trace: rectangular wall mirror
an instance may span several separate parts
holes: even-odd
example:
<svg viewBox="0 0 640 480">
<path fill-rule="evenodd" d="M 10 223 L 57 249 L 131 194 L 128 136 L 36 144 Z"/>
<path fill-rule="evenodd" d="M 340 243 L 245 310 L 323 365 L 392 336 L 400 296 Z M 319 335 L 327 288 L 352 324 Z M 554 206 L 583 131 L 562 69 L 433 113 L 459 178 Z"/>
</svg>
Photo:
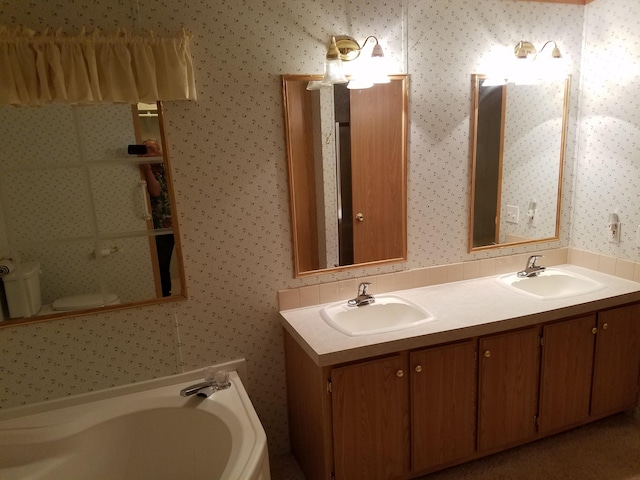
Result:
<svg viewBox="0 0 640 480">
<path fill-rule="evenodd" d="M 471 126 L 472 134 L 469 251 L 555 240 L 559 239 L 561 199 L 570 78 L 533 84 L 521 84 L 491 85 L 486 76 L 477 74 L 472 76 L 472 104 Z"/>
<path fill-rule="evenodd" d="M 283 89 L 293 236 L 294 268 L 296 277 L 350 268 L 404 261 L 406 257 L 407 113 L 407 75 L 391 75 L 391 82 L 360 90 L 348 90 L 346 84 L 315 88 L 323 77 L 316 75 L 283 75 Z"/>
<path fill-rule="evenodd" d="M 66 317 L 100 309 L 112 309 L 186 298 L 183 266 L 177 224 L 171 221 L 176 215 L 171 182 L 171 172 L 164 129 L 162 103 L 153 104 L 127 105 L 51 105 L 39 107 L 0 107 L 0 263 L 12 265 L 13 271 L 1 277 L 0 286 L 3 326 L 55 317 Z M 129 145 L 143 145 L 147 139 L 147 153 L 138 148 L 129 149 Z M 153 186 L 159 187 L 159 194 L 151 192 Z M 144 174 L 151 171 L 152 178 Z"/>
</svg>

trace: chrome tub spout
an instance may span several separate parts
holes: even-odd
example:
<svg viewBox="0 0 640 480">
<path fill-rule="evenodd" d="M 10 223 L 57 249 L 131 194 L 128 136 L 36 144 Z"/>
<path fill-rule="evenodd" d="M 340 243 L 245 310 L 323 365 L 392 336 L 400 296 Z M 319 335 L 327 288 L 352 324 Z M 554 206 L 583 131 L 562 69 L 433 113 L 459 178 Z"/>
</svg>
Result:
<svg viewBox="0 0 640 480">
<path fill-rule="evenodd" d="M 206 382 L 202 382 L 192 385 L 188 386 L 180 391 L 180 395 L 184 397 L 188 397 L 194 395 L 206 396 L 210 396 L 215 390 L 214 383 L 205 381 Z M 208 395 L 199 395 L 208 389 L 214 390 Z"/>
</svg>

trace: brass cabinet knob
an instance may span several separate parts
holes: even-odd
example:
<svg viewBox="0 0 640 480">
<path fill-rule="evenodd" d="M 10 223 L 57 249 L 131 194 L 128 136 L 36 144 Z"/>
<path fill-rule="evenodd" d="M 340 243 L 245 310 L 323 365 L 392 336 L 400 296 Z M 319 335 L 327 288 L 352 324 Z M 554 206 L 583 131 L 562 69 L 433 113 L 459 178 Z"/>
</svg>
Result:
<svg viewBox="0 0 640 480">
<path fill-rule="evenodd" d="M 421 365 L 417 365 L 415 368 L 415 372 L 419 373 L 423 370 Z"/>
<path fill-rule="evenodd" d="M 397 377 L 403 377 L 404 375 L 404 374 L 403 370 L 398 370 L 396 373 Z"/>
<path fill-rule="evenodd" d="M 605 324 L 601 327 L 605 330 L 608 329 L 608 323 L 604 323 Z"/>
<path fill-rule="evenodd" d="M 484 352 L 484 356 L 487 358 L 489 358 L 491 356 L 491 352 L 488 350 Z"/>
<path fill-rule="evenodd" d="M 595 327 L 593 328 L 592 329 L 592 333 L 595 334 L 597 333 L 597 328 Z"/>
<path fill-rule="evenodd" d="M 357 213 L 355 219 L 359 222 L 363 222 L 364 220 L 364 215 L 361 213 Z"/>
</svg>

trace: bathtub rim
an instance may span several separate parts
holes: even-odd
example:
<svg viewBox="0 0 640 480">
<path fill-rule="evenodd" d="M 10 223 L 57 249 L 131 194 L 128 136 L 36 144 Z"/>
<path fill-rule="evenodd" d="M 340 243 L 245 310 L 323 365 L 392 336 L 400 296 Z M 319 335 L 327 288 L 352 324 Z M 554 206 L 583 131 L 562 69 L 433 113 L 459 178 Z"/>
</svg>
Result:
<svg viewBox="0 0 640 480">
<path fill-rule="evenodd" d="M 142 392 L 146 390 L 180 384 L 187 382 L 198 382 L 203 380 L 203 369 L 212 368 L 216 371 L 236 371 L 243 385 L 244 393 L 248 394 L 246 361 L 243 357 L 223 363 L 207 366 L 181 373 L 106 388 L 42 401 L 34 403 L 12 407 L 0 408 L 0 421 L 10 420 L 22 417 L 97 401 L 104 400 L 124 395 Z"/>
<path fill-rule="evenodd" d="M 246 421 L 254 436 L 254 440 L 249 449 L 242 454 L 244 461 L 239 463 L 232 462 L 227 465 L 223 478 L 269 478 L 269 457 L 266 433 L 248 394 L 244 381 L 246 377 L 246 367 L 244 358 L 221 364 L 214 365 L 183 373 L 95 391 L 11 408 L 0 409 L 0 422 L 9 423 L 20 420 L 25 417 L 45 415 L 59 410 L 76 407 L 84 408 L 90 408 L 91 404 L 133 394 L 138 394 L 157 389 L 165 389 L 175 387 L 175 395 L 179 399 L 179 391 L 190 383 L 202 381 L 203 368 L 212 368 L 229 372 L 233 387 L 241 402 L 241 415 L 247 416 L 245 421 L 240 420 L 241 425 Z M 49 427 L 34 425 L 26 427 L 26 431 Z M 224 395 L 226 391 L 218 392 Z M 9 425 L 9 430 L 14 429 Z"/>
</svg>

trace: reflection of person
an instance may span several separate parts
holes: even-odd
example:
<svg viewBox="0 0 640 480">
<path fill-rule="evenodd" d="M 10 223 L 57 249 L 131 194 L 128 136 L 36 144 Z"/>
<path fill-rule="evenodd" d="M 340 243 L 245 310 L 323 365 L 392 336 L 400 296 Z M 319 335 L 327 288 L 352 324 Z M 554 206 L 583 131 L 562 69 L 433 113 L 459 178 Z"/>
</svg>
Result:
<svg viewBox="0 0 640 480">
<path fill-rule="evenodd" d="M 172 228 L 172 221 L 170 203 L 167 188 L 164 163 L 153 163 L 151 164 L 141 164 L 140 168 L 146 182 L 150 200 L 154 229 Z M 155 236 L 162 292 L 162 297 L 171 296 L 171 284 L 170 263 L 175 242 L 174 235 L 170 233 Z M 157 140 L 150 139 L 143 142 L 147 148 L 147 152 L 144 156 L 153 157 L 162 156 L 162 152 Z"/>
</svg>

